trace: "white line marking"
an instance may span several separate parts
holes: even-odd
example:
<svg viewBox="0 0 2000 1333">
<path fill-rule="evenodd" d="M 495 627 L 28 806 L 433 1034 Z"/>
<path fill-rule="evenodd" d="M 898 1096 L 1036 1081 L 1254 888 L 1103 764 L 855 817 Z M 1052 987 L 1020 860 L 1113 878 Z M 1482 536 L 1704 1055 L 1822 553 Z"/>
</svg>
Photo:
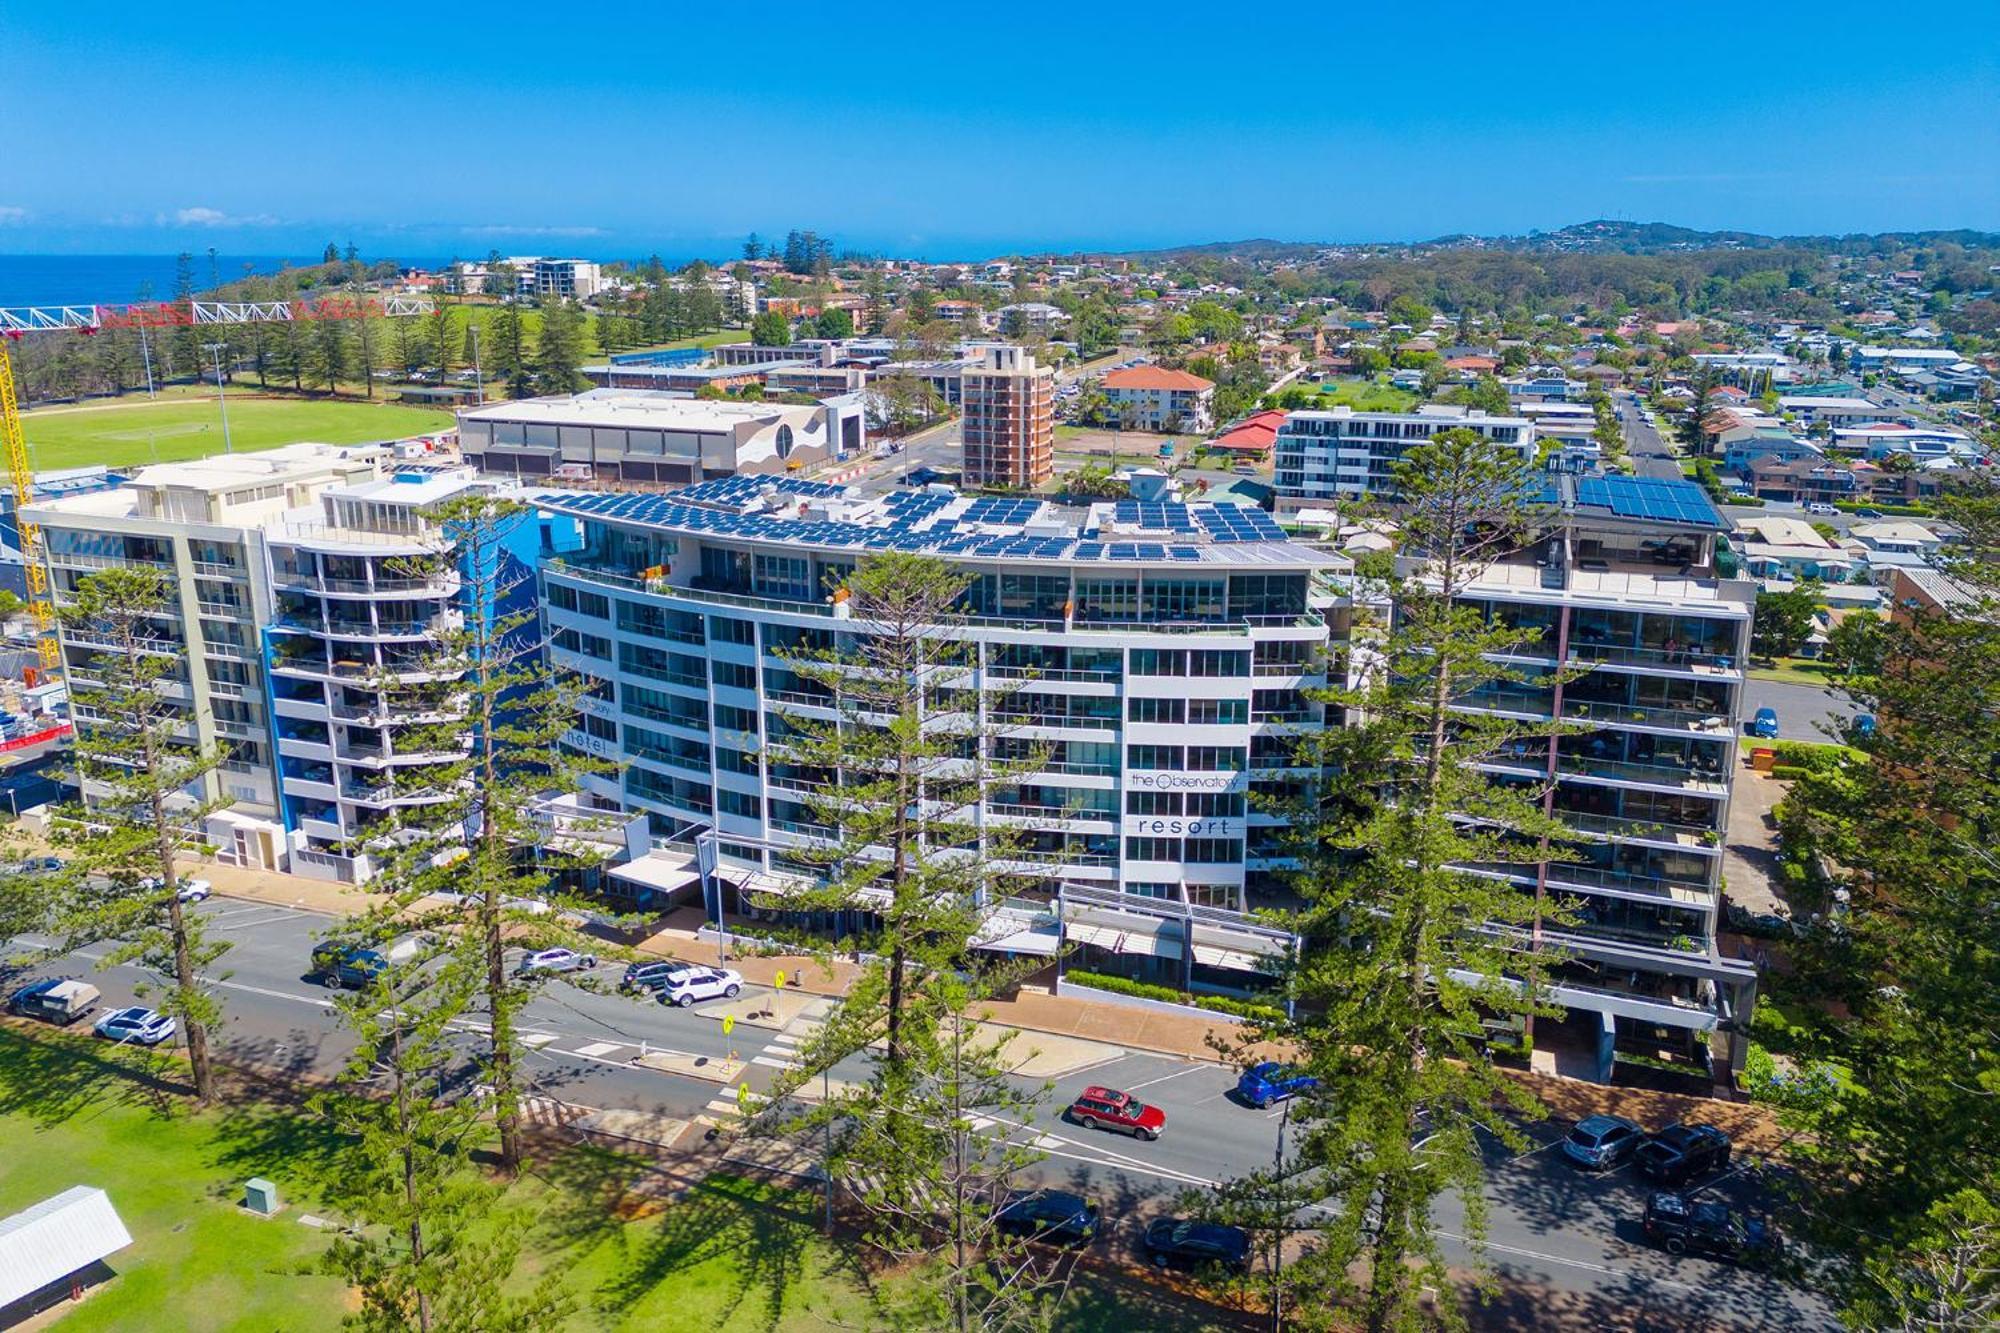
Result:
<svg viewBox="0 0 2000 1333">
<path fill-rule="evenodd" d="M 1172 1080 L 1197 1071 L 1207 1066 L 1191 1065 L 1189 1067 L 1149 1080 L 1128 1086 L 1125 1090 L 1134 1091 Z"/>
<path fill-rule="evenodd" d="M 789 1070 L 803 1067 L 796 1061 L 778 1059 L 762 1054 L 751 1057 L 751 1063 L 768 1067 Z"/>
<path fill-rule="evenodd" d="M 589 1058 L 601 1057 L 621 1048 L 624 1043 L 599 1041 L 585 1046 L 572 1053 Z"/>
<path fill-rule="evenodd" d="M 558 1039 L 556 1034 L 546 1033 L 535 1033 L 527 1035 L 522 1038 L 523 1045 L 533 1048 L 539 1048 L 553 1042 Z"/>
</svg>

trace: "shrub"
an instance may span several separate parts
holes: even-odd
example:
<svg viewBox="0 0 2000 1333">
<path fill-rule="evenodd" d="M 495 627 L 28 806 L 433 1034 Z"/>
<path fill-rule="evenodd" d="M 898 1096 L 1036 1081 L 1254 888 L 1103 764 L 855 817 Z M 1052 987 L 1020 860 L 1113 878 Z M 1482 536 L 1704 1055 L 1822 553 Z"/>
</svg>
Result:
<svg viewBox="0 0 2000 1333">
<path fill-rule="evenodd" d="M 1809 767 L 1795 764 L 1779 764 L 1774 766 L 1771 772 L 1774 778 L 1781 781 L 1796 781 L 1811 775 L 1815 770 Z"/>
<path fill-rule="evenodd" d="M 1090 971 L 1071 969 L 1065 971 L 1064 978 L 1077 984 L 1132 997 L 1191 1006 L 1251 1019 L 1281 1019 L 1283 1012 L 1271 1006 L 1228 997 L 1190 994 L 1168 987 Z"/>
<path fill-rule="evenodd" d="M 1774 742 L 1772 747 L 1780 767 L 1793 766 L 1819 773 L 1835 772 L 1849 764 L 1865 759 L 1863 752 L 1843 745 L 1792 739 L 1781 739 Z"/>
</svg>

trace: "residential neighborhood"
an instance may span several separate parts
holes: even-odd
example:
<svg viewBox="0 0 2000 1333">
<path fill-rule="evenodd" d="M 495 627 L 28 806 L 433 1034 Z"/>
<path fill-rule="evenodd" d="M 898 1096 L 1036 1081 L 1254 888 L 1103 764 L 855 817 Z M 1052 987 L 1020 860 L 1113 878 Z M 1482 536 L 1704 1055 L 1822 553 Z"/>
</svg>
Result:
<svg viewBox="0 0 2000 1333">
<path fill-rule="evenodd" d="M 1551 104 L 1476 117 L 1357 67 L 1345 106 L 1139 111 L 1038 78 L 1051 51 L 997 52 L 991 15 L 823 34 L 783 116 L 716 70 L 493 57 L 541 119 L 478 94 L 465 140 L 522 149 L 450 184 L 323 145 L 338 208 L 279 154 L 263 187 L 173 205 L 122 138 L 33 109 L 19 196 L 0 190 L 0 1143 L 0 1329 L 1975 1330 L 2000 1322 L 2000 878 L 1991 859 L 2000 723 L 2000 200 L 1924 184 L 1986 161 L 1908 142 L 1818 71 L 1852 25 L 1805 13 L 1744 15 L 1732 42 L 1785 38 L 1787 131 L 1665 88 L 1615 135 Z M 1578 18 L 1527 42 L 1519 15 L 1427 36 L 1298 11 L 1301 40 L 1372 34 L 1454 87 L 1508 60 L 1570 71 L 1715 38 L 1684 16 Z M 133 14 L 130 33 L 23 15 L 26 60 L 136 109 L 159 76 L 132 51 L 209 71 L 220 57 Z M 292 41 L 301 101 L 340 81 L 412 110 L 365 62 L 278 14 L 264 37 L 219 27 L 221 47 Z M 1879 49 L 1883 89 L 1968 88 L 1959 125 L 1993 99 L 1955 47 L 1926 67 Z M 753 19 L 687 14 L 674 50 L 734 51 Z M 1063 16 L 1046 43 L 1130 41 L 1141 17 Z M 84 189 L 51 161 L 55 142 L 138 174 Z M 634 172 L 624 109 L 651 115 L 663 169 Z M 1198 51 L 1214 34 L 1153 14 L 1146 31 Z M 1839 192 L 1794 186 L 1852 158 Z M 381 108 L 341 107 L 386 147 Z M 892 57 L 930 79 L 875 88 Z"/>
</svg>

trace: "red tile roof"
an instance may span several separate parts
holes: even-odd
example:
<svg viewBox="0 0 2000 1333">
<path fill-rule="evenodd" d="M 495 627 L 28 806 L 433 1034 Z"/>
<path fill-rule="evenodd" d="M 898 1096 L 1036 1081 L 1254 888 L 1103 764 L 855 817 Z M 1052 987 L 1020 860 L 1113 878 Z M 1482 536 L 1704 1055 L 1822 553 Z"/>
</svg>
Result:
<svg viewBox="0 0 2000 1333">
<path fill-rule="evenodd" d="M 1187 372 L 1149 365 L 1111 371 L 1105 375 L 1103 382 L 1106 389 L 1155 390 L 1172 390 L 1198 392 L 1208 391 L 1214 387 L 1213 382 Z"/>
<path fill-rule="evenodd" d="M 1210 442 L 1213 447 L 1245 453 L 1267 453 L 1274 447 L 1276 434 L 1289 414 L 1280 410 L 1268 409 L 1253 413 L 1242 422 Z"/>
</svg>

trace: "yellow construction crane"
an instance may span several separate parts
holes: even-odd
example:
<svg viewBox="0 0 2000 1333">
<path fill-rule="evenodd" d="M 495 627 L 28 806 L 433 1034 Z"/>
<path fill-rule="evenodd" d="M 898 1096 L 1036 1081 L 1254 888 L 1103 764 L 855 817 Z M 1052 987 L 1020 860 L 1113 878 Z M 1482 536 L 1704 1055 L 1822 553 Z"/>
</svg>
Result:
<svg viewBox="0 0 2000 1333">
<path fill-rule="evenodd" d="M 336 295 L 287 301 L 235 302 L 182 301 L 161 303 L 0 308 L 0 441 L 4 447 L 28 589 L 28 606 L 36 625 L 37 648 L 44 671 L 52 672 L 62 665 L 54 608 L 48 591 L 48 575 L 39 526 L 26 518 L 24 510 L 34 499 L 34 486 L 8 344 L 28 333 L 72 331 L 90 335 L 106 329 L 137 329 L 279 321 L 398 317 L 430 313 L 433 304 L 427 297 Z"/>
</svg>

